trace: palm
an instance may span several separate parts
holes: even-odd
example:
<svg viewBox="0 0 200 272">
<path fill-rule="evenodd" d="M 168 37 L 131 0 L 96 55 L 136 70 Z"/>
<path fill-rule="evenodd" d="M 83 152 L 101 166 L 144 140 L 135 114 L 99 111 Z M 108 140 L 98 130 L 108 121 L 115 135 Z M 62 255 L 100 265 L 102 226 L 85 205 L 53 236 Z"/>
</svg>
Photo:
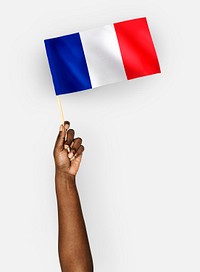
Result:
<svg viewBox="0 0 200 272">
<path fill-rule="evenodd" d="M 68 156 L 68 154 L 69 154 L 67 150 L 63 149 L 58 155 L 57 159 L 58 161 L 58 166 L 63 169 L 68 173 L 72 175 L 75 175 L 77 172 L 79 168 L 81 160 L 81 156 L 80 154 L 77 158 L 76 156 L 71 162 Z"/>
</svg>

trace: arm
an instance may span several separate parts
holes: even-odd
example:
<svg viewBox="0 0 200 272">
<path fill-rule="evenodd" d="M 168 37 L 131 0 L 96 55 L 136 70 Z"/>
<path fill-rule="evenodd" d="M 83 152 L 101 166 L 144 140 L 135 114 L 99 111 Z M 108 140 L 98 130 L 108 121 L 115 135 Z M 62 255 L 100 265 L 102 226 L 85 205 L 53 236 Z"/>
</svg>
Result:
<svg viewBox="0 0 200 272">
<path fill-rule="evenodd" d="M 62 272 L 93 272 L 93 263 L 89 244 L 85 225 L 78 193 L 76 185 L 76 176 L 82 157 L 82 153 L 84 149 L 81 138 L 74 138 L 74 130 L 71 129 L 67 130 L 69 127 L 69 122 L 65 122 L 65 126 L 61 125 L 54 149 L 55 168 L 56 166 L 55 176 L 56 192 L 58 208 L 59 235 L 58 244 L 59 256 Z"/>
</svg>

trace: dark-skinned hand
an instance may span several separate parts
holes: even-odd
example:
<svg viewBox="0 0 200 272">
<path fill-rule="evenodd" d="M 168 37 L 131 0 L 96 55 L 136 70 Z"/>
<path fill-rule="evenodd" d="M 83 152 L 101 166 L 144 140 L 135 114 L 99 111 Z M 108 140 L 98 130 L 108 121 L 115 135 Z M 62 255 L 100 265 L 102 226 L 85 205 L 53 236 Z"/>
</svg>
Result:
<svg viewBox="0 0 200 272">
<path fill-rule="evenodd" d="M 82 154 L 84 150 L 84 146 L 82 144 L 82 140 L 80 137 L 74 138 L 75 134 L 75 132 L 73 129 L 69 129 L 70 123 L 69 121 L 65 121 L 64 123 L 65 124 L 60 126 L 60 130 L 56 140 L 55 146 L 53 151 L 56 169 L 58 171 L 74 176 L 76 175 L 79 168 L 82 157 Z"/>
</svg>

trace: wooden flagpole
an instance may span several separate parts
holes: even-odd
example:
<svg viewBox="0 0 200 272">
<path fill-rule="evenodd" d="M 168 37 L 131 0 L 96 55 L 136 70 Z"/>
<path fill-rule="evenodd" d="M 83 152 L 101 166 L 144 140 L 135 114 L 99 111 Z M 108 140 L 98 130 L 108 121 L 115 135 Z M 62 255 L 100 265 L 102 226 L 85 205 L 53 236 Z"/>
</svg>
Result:
<svg viewBox="0 0 200 272">
<path fill-rule="evenodd" d="M 57 94 L 57 99 L 60 111 L 61 121 L 62 119 L 62 123 L 64 126 L 64 116 L 62 107 L 60 99 L 60 98 Z"/>
</svg>

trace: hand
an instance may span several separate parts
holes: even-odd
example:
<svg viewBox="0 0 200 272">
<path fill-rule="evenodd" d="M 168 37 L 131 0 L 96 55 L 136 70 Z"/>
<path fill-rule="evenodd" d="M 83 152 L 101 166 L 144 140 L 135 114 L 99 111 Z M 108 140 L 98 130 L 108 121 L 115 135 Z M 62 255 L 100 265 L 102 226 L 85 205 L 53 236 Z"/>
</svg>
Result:
<svg viewBox="0 0 200 272">
<path fill-rule="evenodd" d="M 65 124 L 60 126 L 60 130 L 56 140 L 55 146 L 53 151 L 56 169 L 58 171 L 74 176 L 76 175 L 79 168 L 82 157 L 82 153 L 84 150 L 84 146 L 80 144 L 82 144 L 82 139 L 80 138 L 74 138 L 75 132 L 73 129 L 68 129 L 70 125 L 70 121 L 66 121 L 63 123 Z"/>
</svg>

